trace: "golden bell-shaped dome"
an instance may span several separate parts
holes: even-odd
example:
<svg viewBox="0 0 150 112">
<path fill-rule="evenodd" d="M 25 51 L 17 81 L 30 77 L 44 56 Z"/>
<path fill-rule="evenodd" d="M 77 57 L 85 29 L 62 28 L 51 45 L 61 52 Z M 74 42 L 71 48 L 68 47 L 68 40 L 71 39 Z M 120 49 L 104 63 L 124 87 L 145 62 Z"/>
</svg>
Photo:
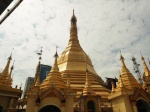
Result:
<svg viewBox="0 0 150 112">
<path fill-rule="evenodd" d="M 77 96 L 75 97 L 79 98 L 82 93 L 85 86 L 86 73 L 86 69 L 88 69 L 88 70 L 90 81 L 94 92 L 95 90 L 96 94 L 98 94 L 102 95 L 104 96 L 101 96 L 106 98 L 109 93 L 109 90 L 103 86 L 105 85 L 103 80 L 101 78 L 96 72 L 94 68 L 90 58 L 84 51 L 80 45 L 78 38 L 77 31 L 77 19 L 73 10 L 73 15 L 71 18 L 70 36 L 68 44 L 66 48 L 59 57 L 58 59 L 58 63 L 59 71 L 62 75 L 62 77 L 65 83 L 67 83 L 68 76 L 68 72 L 69 70 L 70 80 L 70 85 L 71 89 L 72 89 L 77 92 Z M 85 91 L 86 91 L 88 90 L 85 90 L 90 88 L 85 88 L 84 92 Z"/>
<path fill-rule="evenodd" d="M 68 45 L 64 51 L 62 53 L 58 59 L 58 64 L 60 72 L 67 70 L 72 71 L 84 71 L 85 73 L 86 69 L 86 64 L 87 66 L 87 68 L 91 73 L 96 74 L 97 74 L 94 69 L 90 58 L 89 57 L 84 51 L 81 47 L 78 39 L 77 33 L 77 29 L 76 24 L 77 20 L 74 14 L 74 10 L 73 12 L 73 16 L 71 18 L 71 24 L 70 33 L 70 37 Z"/>
</svg>

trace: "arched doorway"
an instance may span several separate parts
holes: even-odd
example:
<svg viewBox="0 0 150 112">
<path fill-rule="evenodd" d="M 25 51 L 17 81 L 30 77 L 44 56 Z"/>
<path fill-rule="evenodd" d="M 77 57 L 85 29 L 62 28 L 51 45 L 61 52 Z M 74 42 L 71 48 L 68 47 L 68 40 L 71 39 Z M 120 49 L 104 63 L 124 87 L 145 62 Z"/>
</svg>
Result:
<svg viewBox="0 0 150 112">
<path fill-rule="evenodd" d="M 147 103 L 147 102 L 141 99 L 137 101 L 137 106 L 138 112 L 150 112 L 150 107 Z"/>
<path fill-rule="evenodd" d="M 48 105 L 43 107 L 38 111 L 41 112 L 61 112 L 61 110 L 57 107 L 53 105 Z"/>
<path fill-rule="evenodd" d="M 88 112 L 96 112 L 95 109 L 95 103 L 94 102 L 90 100 L 89 102 L 88 100 L 87 106 L 88 108 Z"/>
<path fill-rule="evenodd" d="M 3 108 L 4 107 L 0 106 L 0 112 L 2 112 Z"/>
</svg>

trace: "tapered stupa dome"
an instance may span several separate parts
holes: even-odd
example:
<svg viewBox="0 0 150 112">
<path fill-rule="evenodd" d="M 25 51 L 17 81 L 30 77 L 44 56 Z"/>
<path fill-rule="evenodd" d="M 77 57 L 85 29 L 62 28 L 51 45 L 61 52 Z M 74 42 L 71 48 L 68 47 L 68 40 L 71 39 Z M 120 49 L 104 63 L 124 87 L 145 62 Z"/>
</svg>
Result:
<svg viewBox="0 0 150 112">
<path fill-rule="evenodd" d="M 106 88 L 105 87 L 104 81 L 101 78 L 96 72 L 93 66 L 92 62 L 90 58 L 85 52 L 80 45 L 78 38 L 77 29 L 77 19 L 73 10 L 73 16 L 72 14 L 71 21 L 70 36 L 68 44 L 66 48 L 59 57 L 58 59 L 58 63 L 59 71 L 61 74 L 66 84 L 67 82 L 68 75 L 69 73 L 70 81 L 70 85 L 73 90 L 77 91 L 77 95 L 78 99 L 79 97 L 82 93 L 85 86 L 86 72 L 87 68 L 90 80 L 93 90 L 94 92 L 95 90 L 96 94 L 105 95 L 101 97 L 107 98 L 106 97 L 109 93 L 111 91 Z"/>
</svg>

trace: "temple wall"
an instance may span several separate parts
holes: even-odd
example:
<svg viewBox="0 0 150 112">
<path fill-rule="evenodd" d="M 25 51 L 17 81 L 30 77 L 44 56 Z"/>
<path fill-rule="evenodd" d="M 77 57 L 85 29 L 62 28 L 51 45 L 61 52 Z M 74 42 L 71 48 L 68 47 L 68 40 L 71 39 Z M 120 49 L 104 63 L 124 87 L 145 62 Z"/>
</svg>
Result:
<svg viewBox="0 0 150 112">
<path fill-rule="evenodd" d="M 57 106 L 60 110 L 61 108 L 61 101 L 56 97 L 47 97 L 43 99 L 40 104 L 39 109 L 39 110 L 43 107 L 47 105 L 52 105 Z"/>
<path fill-rule="evenodd" d="M 112 100 L 112 104 L 113 112 L 132 112 L 133 110 L 131 106 L 132 105 L 129 100 L 128 96 L 122 96 L 117 98 L 116 98 Z"/>
<path fill-rule="evenodd" d="M 10 97 L 2 96 L 0 96 L 0 106 L 2 106 L 4 108 L 8 108 L 9 107 Z"/>
<path fill-rule="evenodd" d="M 29 98 L 28 96 L 27 103 L 26 112 L 34 112 L 35 104 L 36 97 L 31 97 Z"/>
</svg>

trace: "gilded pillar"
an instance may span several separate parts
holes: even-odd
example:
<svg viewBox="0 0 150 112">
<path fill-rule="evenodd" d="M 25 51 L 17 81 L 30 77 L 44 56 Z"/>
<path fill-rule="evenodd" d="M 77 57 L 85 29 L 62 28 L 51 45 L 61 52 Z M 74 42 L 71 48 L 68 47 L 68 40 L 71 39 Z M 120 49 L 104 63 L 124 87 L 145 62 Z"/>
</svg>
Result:
<svg viewBox="0 0 150 112">
<path fill-rule="evenodd" d="M 132 101 L 133 111 L 134 112 L 138 112 L 135 100 L 133 103 Z"/>
<path fill-rule="evenodd" d="M 66 112 L 73 112 L 73 101 L 74 103 L 73 99 L 74 101 L 74 96 L 69 95 L 68 97 L 67 95 L 66 102 Z"/>
<path fill-rule="evenodd" d="M 36 103 L 35 105 L 34 112 L 38 112 L 39 107 L 39 103 Z"/>
<path fill-rule="evenodd" d="M 34 112 L 35 108 L 35 100 L 36 100 L 35 96 L 30 96 L 28 95 L 27 103 L 26 112 Z"/>
</svg>

